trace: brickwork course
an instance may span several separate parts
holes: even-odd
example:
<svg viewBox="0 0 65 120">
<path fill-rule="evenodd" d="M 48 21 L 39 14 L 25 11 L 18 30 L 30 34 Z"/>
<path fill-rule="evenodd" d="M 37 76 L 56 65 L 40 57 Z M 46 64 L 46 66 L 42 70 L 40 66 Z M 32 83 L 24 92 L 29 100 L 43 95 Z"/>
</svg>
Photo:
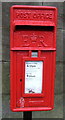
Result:
<svg viewBox="0 0 65 120">
<path fill-rule="evenodd" d="M 2 27 L 2 57 L 2 61 L 0 59 L 0 63 L 2 62 L 2 117 L 5 118 L 22 118 L 23 116 L 23 112 L 12 112 L 10 109 L 10 69 L 9 71 L 10 67 L 10 7 L 13 5 L 34 5 L 39 6 L 37 5 L 42 6 L 53 6 L 58 8 L 58 17 L 57 34 L 57 46 L 56 63 L 56 69 L 55 86 L 55 106 L 54 104 L 55 108 L 51 111 L 36 111 L 32 112 L 32 118 L 63 118 L 63 2 L 3 2 L 2 5 L 2 26 L 1 25 L 0 27 Z"/>
</svg>

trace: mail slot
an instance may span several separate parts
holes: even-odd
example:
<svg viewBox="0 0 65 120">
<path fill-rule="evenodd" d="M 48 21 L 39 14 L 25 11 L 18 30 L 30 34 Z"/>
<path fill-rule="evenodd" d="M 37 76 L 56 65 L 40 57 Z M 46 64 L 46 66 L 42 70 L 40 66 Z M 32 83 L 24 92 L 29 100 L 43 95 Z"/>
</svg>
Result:
<svg viewBox="0 0 65 120">
<path fill-rule="evenodd" d="M 15 5 L 11 7 L 10 16 L 10 106 L 12 111 L 39 111 L 52 110 L 54 107 L 54 85 L 56 61 L 56 35 L 57 17 L 57 9 L 54 7 L 35 6 L 29 6 Z"/>
</svg>

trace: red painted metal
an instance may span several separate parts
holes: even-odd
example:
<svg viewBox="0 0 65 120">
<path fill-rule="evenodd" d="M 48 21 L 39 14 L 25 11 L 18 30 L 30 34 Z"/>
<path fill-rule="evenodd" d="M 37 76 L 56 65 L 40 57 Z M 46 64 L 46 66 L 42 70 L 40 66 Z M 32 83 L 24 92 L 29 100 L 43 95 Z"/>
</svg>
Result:
<svg viewBox="0 0 65 120">
<path fill-rule="evenodd" d="M 29 6 L 15 5 L 11 7 L 10 25 L 10 106 L 12 111 L 35 111 L 52 110 L 54 107 L 54 83 L 55 73 L 56 49 L 56 35 L 57 17 L 57 9 L 54 7 L 35 6 Z M 24 93 L 25 85 L 25 61 L 41 61 L 43 62 L 42 77 L 42 93 Z M 33 51 L 37 51 L 38 52 L 38 56 L 36 57 L 32 57 L 32 53 Z"/>
</svg>

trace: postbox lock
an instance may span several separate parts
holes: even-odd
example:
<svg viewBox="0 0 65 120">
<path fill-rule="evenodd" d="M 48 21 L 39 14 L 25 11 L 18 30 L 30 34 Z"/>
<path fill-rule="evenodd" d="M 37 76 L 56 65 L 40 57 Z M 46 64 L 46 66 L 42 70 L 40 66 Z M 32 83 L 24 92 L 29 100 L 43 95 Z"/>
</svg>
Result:
<svg viewBox="0 0 65 120">
<path fill-rule="evenodd" d="M 22 79 L 20 79 L 20 82 L 22 82 Z"/>
</svg>

